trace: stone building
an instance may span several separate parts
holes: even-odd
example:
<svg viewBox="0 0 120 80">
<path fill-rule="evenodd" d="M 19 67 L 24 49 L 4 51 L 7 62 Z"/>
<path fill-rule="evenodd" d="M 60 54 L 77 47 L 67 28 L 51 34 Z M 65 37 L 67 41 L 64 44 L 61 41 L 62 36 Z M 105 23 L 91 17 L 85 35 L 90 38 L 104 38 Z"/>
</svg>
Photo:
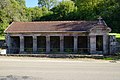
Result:
<svg viewBox="0 0 120 80">
<path fill-rule="evenodd" d="M 89 54 L 105 54 L 109 52 L 109 45 L 108 47 L 109 39 L 108 41 L 109 37 L 108 34 L 111 30 L 101 18 L 100 18 L 96 21 L 50 21 L 32 22 L 14 22 L 10 25 L 8 27 L 5 31 L 6 35 L 7 51 L 8 54 L 14 54 L 12 53 L 19 54 L 27 54 L 34 53 L 32 54 L 38 53 L 36 54 L 47 53 L 70 53 Z"/>
</svg>

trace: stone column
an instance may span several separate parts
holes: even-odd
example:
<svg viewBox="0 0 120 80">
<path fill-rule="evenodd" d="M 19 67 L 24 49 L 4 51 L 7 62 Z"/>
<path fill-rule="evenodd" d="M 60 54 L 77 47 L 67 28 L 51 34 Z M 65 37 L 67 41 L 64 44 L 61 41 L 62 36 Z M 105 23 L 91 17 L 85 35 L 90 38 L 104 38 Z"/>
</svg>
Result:
<svg viewBox="0 0 120 80">
<path fill-rule="evenodd" d="M 87 36 L 87 50 L 89 53 L 90 49 L 90 38 L 91 37 Z"/>
<path fill-rule="evenodd" d="M 108 53 L 108 36 L 107 35 L 103 35 L 103 52 L 104 54 Z"/>
<path fill-rule="evenodd" d="M 12 49 L 11 42 L 11 38 L 9 34 L 6 35 L 6 41 L 8 49 L 7 47 L 7 53 L 11 53 L 11 47 Z"/>
<path fill-rule="evenodd" d="M 90 35 L 90 53 L 92 54 L 96 53 L 96 35 Z"/>
<path fill-rule="evenodd" d="M 24 51 L 24 36 L 22 34 L 20 37 L 20 53 L 23 53 Z"/>
<path fill-rule="evenodd" d="M 78 36 L 74 36 L 74 52 L 77 52 L 78 48 L 77 43 L 78 45 Z"/>
<path fill-rule="evenodd" d="M 60 36 L 60 52 L 64 52 L 64 36 Z"/>
<path fill-rule="evenodd" d="M 50 51 L 50 36 L 46 36 L 46 52 L 49 53 Z"/>
<path fill-rule="evenodd" d="M 33 36 L 33 51 L 34 53 L 37 52 L 37 36 Z"/>
</svg>

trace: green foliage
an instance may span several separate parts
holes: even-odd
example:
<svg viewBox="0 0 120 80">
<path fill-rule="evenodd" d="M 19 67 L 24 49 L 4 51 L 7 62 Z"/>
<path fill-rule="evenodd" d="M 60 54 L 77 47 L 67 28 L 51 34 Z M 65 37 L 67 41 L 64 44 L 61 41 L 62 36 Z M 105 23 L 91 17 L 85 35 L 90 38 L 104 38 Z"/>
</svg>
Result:
<svg viewBox="0 0 120 80">
<path fill-rule="evenodd" d="M 16 0 L 20 6 L 21 6 L 25 7 L 25 0 Z"/>
<path fill-rule="evenodd" d="M 109 33 L 109 35 L 115 35 L 116 38 L 119 43 L 120 41 L 120 33 Z"/>
<path fill-rule="evenodd" d="M 103 59 L 105 60 L 115 60 L 113 58 L 109 57 L 105 58 Z"/>
<path fill-rule="evenodd" d="M 116 56 L 106 56 L 102 59 L 105 60 L 120 60 L 120 54 L 118 53 L 117 52 Z"/>
<path fill-rule="evenodd" d="M 59 52 L 59 48 L 54 48 L 53 47 L 52 52 Z"/>
<path fill-rule="evenodd" d="M 27 8 L 25 5 L 25 0 L 0 0 L 0 33 L 2 36 L 3 32 L 10 23 L 14 21 L 39 21 L 60 20 L 95 20 L 99 17 L 97 16 L 102 16 L 104 20 L 105 20 L 108 25 L 108 26 L 112 28 L 112 32 L 115 32 L 120 33 L 120 0 L 62 0 L 62 2 L 57 3 L 57 0 L 38 0 L 38 3 L 39 7 Z"/>
<path fill-rule="evenodd" d="M 72 1 L 63 1 L 58 4 L 58 5 L 54 7 L 49 11 L 48 12 L 47 14 L 40 18 L 40 20 L 47 20 L 45 21 L 52 20 L 75 20 L 75 15 L 74 15 L 76 11 L 77 13 L 77 7 L 76 7 L 74 2 Z"/>
<path fill-rule="evenodd" d="M 43 14 L 41 13 L 43 13 L 42 9 L 38 7 L 33 7 L 35 8 L 29 8 L 26 10 L 29 21 L 32 21 L 30 20 L 34 21 L 39 19 Z"/>
<path fill-rule="evenodd" d="M 40 8 L 45 7 L 49 9 L 56 5 L 57 4 L 57 0 L 38 0 L 38 4 Z"/>
<path fill-rule="evenodd" d="M 39 47 L 38 52 L 45 52 L 45 48 L 40 48 Z"/>
<path fill-rule="evenodd" d="M 58 4 L 58 5 L 51 9 L 53 11 L 53 15 L 54 15 L 56 20 L 69 20 L 70 18 L 70 14 L 76 10 L 77 10 L 77 7 L 75 7 L 75 3 L 72 1 L 63 1 Z"/>
<path fill-rule="evenodd" d="M 72 53 L 73 52 L 71 48 L 67 48 L 66 47 L 65 52 Z"/>
<path fill-rule="evenodd" d="M 117 37 L 115 38 L 120 38 L 120 33 L 109 33 L 109 35 L 115 35 Z"/>
<path fill-rule="evenodd" d="M 25 48 L 25 51 L 28 52 L 32 52 L 34 50 L 31 48 Z"/>
<path fill-rule="evenodd" d="M 15 21 L 28 21 L 26 14 L 25 7 L 26 9 L 25 5 L 23 6 L 21 6 L 21 4 L 15 0 L 0 0 L 0 34 L 3 34 L 4 29 L 12 22 Z"/>
<path fill-rule="evenodd" d="M 5 40 L 5 36 L 4 35 L 0 35 L 0 40 Z"/>
<path fill-rule="evenodd" d="M 113 32 L 119 32 L 120 30 L 119 25 L 120 27 L 120 1 L 118 0 L 73 0 L 78 8 L 77 17 L 79 21 L 79 19 L 82 20 L 95 20 L 98 16 L 102 16 L 104 20 L 105 20 L 109 27 L 111 27 Z"/>
</svg>

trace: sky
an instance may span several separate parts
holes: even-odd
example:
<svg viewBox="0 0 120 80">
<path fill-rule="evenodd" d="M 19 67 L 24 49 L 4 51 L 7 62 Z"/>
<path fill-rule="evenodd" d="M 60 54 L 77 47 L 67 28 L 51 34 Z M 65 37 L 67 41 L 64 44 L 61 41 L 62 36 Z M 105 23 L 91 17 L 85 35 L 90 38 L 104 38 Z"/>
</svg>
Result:
<svg viewBox="0 0 120 80">
<path fill-rule="evenodd" d="M 38 0 L 26 0 L 26 6 L 29 7 L 33 7 L 38 6 Z M 63 0 L 58 0 L 61 1 Z"/>
<path fill-rule="evenodd" d="M 26 0 L 26 6 L 29 7 L 33 7 L 38 6 L 38 0 Z"/>
</svg>

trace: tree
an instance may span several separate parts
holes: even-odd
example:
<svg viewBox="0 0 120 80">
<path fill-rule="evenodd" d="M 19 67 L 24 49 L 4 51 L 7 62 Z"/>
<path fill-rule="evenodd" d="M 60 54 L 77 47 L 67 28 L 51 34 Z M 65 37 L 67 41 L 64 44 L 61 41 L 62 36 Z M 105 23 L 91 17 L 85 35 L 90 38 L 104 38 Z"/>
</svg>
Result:
<svg viewBox="0 0 120 80">
<path fill-rule="evenodd" d="M 19 3 L 17 4 L 21 4 L 19 5 L 25 7 L 25 0 L 15 0 Z"/>
<path fill-rule="evenodd" d="M 62 20 L 69 20 L 68 14 L 69 14 L 75 11 L 76 9 L 77 11 L 77 8 L 74 3 L 73 1 L 63 1 L 61 2 L 56 6 L 51 9 L 52 10 L 55 17 L 55 19 Z M 72 14 L 72 16 L 73 16 L 73 15 Z"/>
<path fill-rule="evenodd" d="M 41 7 L 45 7 L 49 9 L 53 7 L 57 4 L 57 0 L 38 0 L 38 6 Z"/>
<path fill-rule="evenodd" d="M 56 1 L 58 0 L 39 0 L 39 7 L 27 8 L 25 5 L 25 0 L 0 0 L 0 34 L 3 34 L 4 29 L 12 22 L 15 21 L 32 21 L 49 20 L 96 20 L 98 16 L 102 16 L 104 20 L 105 20 L 109 27 L 111 27 L 113 32 L 120 32 L 120 0 L 71 0 L 62 0 L 62 2 L 58 2 L 60 3 L 56 5 Z M 40 7 L 42 8 L 39 8 Z"/>
<path fill-rule="evenodd" d="M 21 4 L 17 1 L 19 0 L 0 0 L 0 34 L 3 34 L 3 31 L 11 22 L 16 21 L 28 21 L 27 17 L 26 16 L 26 7 L 24 6 L 20 6 L 23 4 L 19 5 Z"/>
<path fill-rule="evenodd" d="M 83 20 L 95 20 L 98 16 L 102 16 L 104 20 L 105 20 L 108 25 L 109 26 L 111 27 L 113 32 L 119 32 L 120 30 L 119 26 L 120 24 L 119 25 L 120 21 L 120 16 L 119 18 L 120 14 L 120 0 L 73 0 L 78 8 L 77 15 L 75 16 L 79 16 L 76 18 Z"/>
<path fill-rule="evenodd" d="M 34 21 L 39 20 L 40 17 L 43 16 L 43 13 L 41 8 L 37 7 L 32 7 L 34 8 L 28 8 L 26 12 L 27 12 L 27 15 L 29 19 L 29 21 Z"/>
</svg>

